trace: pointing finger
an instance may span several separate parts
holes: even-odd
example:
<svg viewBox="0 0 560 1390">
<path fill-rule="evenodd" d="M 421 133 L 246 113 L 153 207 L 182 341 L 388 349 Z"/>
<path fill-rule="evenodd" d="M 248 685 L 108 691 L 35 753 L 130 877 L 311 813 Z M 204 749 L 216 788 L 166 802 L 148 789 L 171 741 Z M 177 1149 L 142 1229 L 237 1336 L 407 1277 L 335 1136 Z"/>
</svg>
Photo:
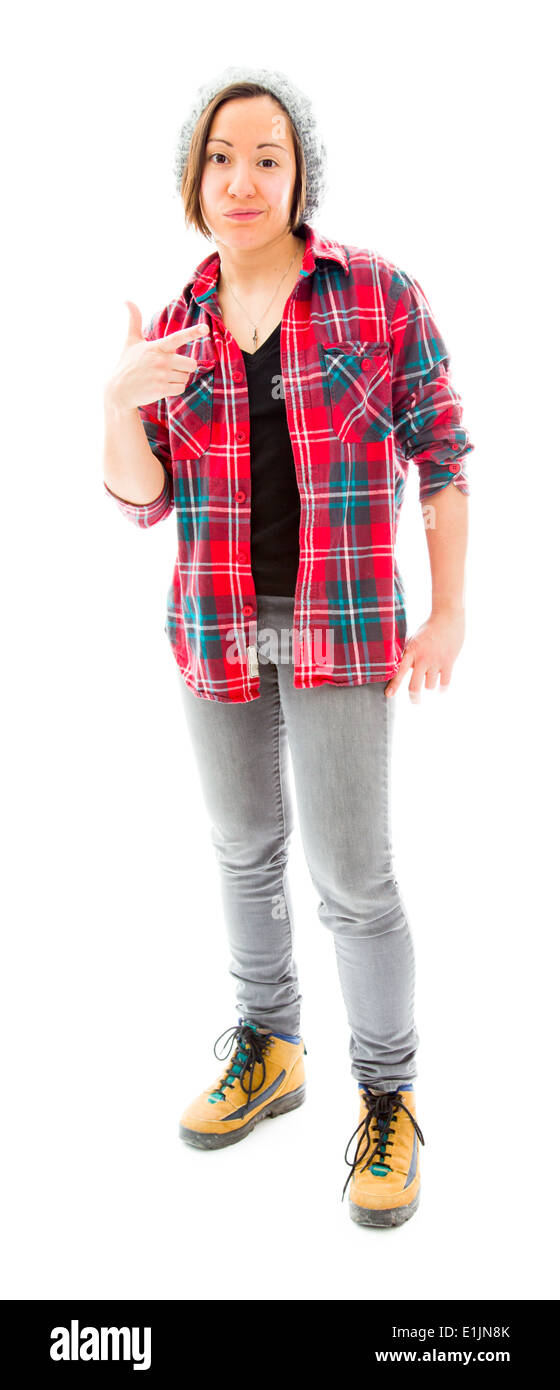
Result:
<svg viewBox="0 0 560 1390">
<path fill-rule="evenodd" d="M 177 347 L 191 341 L 195 342 L 209 334 L 209 329 L 207 325 L 197 325 L 188 329 L 178 330 L 157 340 L 164 351 L 172 353 L 176 351 Z"/>
</svg>

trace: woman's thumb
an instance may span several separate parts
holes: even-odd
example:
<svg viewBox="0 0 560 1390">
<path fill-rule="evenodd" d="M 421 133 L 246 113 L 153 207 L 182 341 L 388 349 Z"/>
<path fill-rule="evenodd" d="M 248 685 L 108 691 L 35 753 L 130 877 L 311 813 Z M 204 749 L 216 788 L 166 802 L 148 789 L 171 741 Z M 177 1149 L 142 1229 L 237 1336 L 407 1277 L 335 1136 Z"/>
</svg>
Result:
<svg viewBox="0 0 560 1390">
<path fill-rule="evenodd" d="M 140 309 L 133 301 L 124 301 L 127 306 L 129 313 L 129 319 L 127 329 L 127 342 L 138 341 L 142 336 L 142 317 Z"/>
</svg>

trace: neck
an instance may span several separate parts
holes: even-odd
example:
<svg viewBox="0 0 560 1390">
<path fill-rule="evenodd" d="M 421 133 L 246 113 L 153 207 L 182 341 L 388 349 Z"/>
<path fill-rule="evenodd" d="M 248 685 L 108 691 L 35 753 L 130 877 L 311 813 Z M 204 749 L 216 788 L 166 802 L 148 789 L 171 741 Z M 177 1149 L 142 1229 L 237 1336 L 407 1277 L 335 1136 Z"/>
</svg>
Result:
<svg viewBox="0 0 560 1390">
<path fill-rule="evenodd" d="M 243 249 L 232 248 L 215 238 L 220 258 L 220 270 L 228 283 L 234 286 L 236 292 L 256 292 L 267 287 L 274 279 L 278 279 L 287 269 L 294 257 L 294 269 L 296 265 L 298 254 L 302 260 L 305 249 L 305 241 L 289 232 L 285 232 L 274 237 L 263 246 Z"/>
</svg>

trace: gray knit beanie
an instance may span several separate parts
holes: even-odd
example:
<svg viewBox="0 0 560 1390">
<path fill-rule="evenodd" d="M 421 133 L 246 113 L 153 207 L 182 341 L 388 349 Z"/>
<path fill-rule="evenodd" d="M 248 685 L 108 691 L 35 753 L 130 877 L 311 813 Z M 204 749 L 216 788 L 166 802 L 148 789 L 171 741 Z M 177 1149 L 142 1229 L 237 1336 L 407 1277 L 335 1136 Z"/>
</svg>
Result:
<svg viewBox="0 0 560 1390">
<path fill-rule="evenodd" d="M 246 80 L 257 82 L 281 102 L 288 112 L 301 140 L 305 159 L 307 186 L 306 201 L 302 220 L 307 221 L 320 206 L 326 190 L 326 149 L 318 130 L 311 103 L 307 96 L 289 80 L 286 74 L 280 71 L 248 66 L 230 66 L 197 89 L 190 111 L 181 128 L 175 153 L 174 170 L 176 189 L 180 194 L 183 171 L 188 157 L 191 139 L 197 121 L 208 104 L 220 90 L 233 82 Z"/>
</svg>

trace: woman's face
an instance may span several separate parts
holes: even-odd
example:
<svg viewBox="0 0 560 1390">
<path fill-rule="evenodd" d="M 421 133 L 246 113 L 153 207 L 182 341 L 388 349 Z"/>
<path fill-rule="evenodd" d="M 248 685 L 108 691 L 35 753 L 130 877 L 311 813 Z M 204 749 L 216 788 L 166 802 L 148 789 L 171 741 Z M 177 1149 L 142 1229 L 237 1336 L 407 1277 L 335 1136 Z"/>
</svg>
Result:
<svg viewBox="0 0 560 1390">
<path fill-rule="evenodd" d="M 268 94 L 256 97 L 234 99 L 225 103 L 214 115 L 207 142 L 200 194 L 203 216 L 216 241 L 221 241 L 233 249 L 258 247 L 287 230 L 295 181 L 296 167 L 292 136 L 286 114 Z M 230 214 L 247 209 L 255 210 L 259 215 L 249 218 L 235 218 Z"/>
</svg>

